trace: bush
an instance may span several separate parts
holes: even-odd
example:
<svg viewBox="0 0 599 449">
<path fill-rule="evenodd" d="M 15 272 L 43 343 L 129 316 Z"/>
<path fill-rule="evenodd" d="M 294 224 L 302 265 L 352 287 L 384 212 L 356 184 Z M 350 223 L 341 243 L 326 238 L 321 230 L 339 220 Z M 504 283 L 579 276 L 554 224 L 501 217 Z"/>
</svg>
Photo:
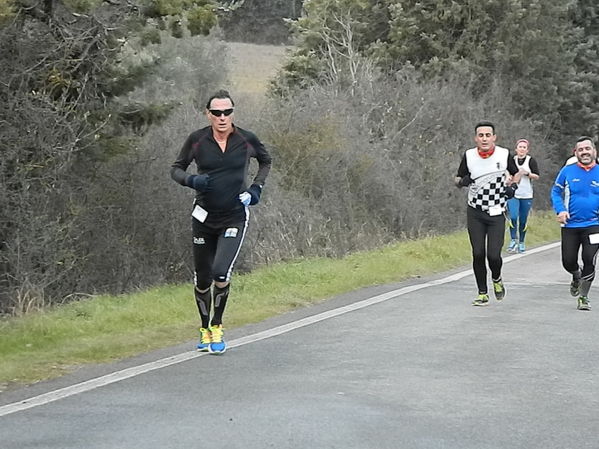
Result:
<svg viewBox="0 0 599 449">
<path fill-rule="evenodd" d="M 250 126 L 273 148 L 273 173 L 265 190 L 266 202 L 256 214 L 256 230 L 249 233 L 252 265 L 301 256 L 338 256 L 351 251 L 375 247 L 396 239 L 416 237 L 433 233 L 443 233 L 462 228 L 465 224 L 465 191 L 454 188 L 453 180 L 464 151 L 473 146 L 474 124 L 481 119 L 492 119 L 497 125 L 499 144 L 511 149 L 518 138 L 525 137 L 532 142 L 532 153 L 540 164 L 542 178 L 536 185 L 535 208 L 549 207 L 548 191 L 557 169 L 556 163 L 547 157 L 552 150 L 534 123 L 515 116 L 507 95 L 499 83 L 489 86 L 483 97 L 477 100 L 468 95 L 470 88 L 464 80 L 423 80 L 410 69 L 391 77 L 365 77 L 352 88 L 354 93 L 336 91 L 334 86 L 317 86 L 273 101 L 263 109 L 269 113 L 246 116 Z"/>
<path fill-rule="evenodd" d="M 152 128 L 144 137 L 114 135 L 104 129 L 95 132 L 107 135 L 94 146 L 81 145 L 83 138 L 94 140 L 94 130 L 83 125 L 87 114 L 78 114 L 74 104 L 66 99 L 53 105 L 43 94 L 32 91 L 25 95 L 9 90 L 1 90 L 0 114 L 11 119 L 3 122 L 0 143 L 0 269 L 0 313 L 18 314 L 84 294 L 109 291 L 114 293 L 168 281 L 181 278 L 183 250 L 177 246 L 182 226 L 172 227 L 174 187 L 168 175 L 169 167 L 184 138 L 201 118 L 192 103 L 201 102 L 221 82 L 226 73 L 220 63 L 225 54 L 223 43 L 212 38 L 191 38 L 182 42 L 166 37 L 163 44 L 150 47 L 143 55 L 132 51 L 123 53 L 123 59 L 133 64 L 147 57 L 162 61 L 144 86 L 129 93 L 123 104 L 148 103 L 154 100 L 179 106 L 164 125 Z"/>
</svg>

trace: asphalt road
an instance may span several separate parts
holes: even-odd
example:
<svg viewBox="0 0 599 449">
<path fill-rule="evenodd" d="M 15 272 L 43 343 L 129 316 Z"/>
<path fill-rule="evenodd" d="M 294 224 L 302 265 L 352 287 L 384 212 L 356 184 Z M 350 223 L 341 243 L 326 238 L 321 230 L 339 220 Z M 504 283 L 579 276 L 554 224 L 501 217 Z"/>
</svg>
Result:
<svg viewBox="0 0 599 449">
<path fill-rule="evenodd" d="M 90 368 L 57 380 L 0 395 L 0 448 L 5 449 L 64 449 L 243 448 L 438 449 L 599 448 L 599 345 L 597 341 L 599 300 L 593 312 L 579 312 L 568 292 L 569 277 L 560 266 L 559 248 L 554 248 L 505 259 L 506 299 L 481 309 L 470 305 L 476 291 L 469 267 L 433 277 L 357 291 L 259 324 L 226 333 L 232 348 L 223 356 L 197 355 L 188 345 L 146 355 L 114 365 Z"/>
</svg>

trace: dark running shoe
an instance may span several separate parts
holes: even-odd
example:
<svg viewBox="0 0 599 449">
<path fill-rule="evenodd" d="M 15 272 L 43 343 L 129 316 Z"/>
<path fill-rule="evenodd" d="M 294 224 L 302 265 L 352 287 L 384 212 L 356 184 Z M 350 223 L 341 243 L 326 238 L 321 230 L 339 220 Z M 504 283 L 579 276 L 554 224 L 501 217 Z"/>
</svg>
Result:
<svg viewBox="0 0 599 449">
<path fill-rule="evenodd" d="M 493 286 L 495 297 L 497 301 L 500 301 L 504 299 L 506 295 L 506 290 L 501 279 L 498 281 L 493 281 Z"/>
<path fill-rule="evenodd" d="M 589 311 L 591 310 L 591 306 L 587 297 L 585 296 L 581 296 L 578 298 L 578 302 L 577 309 L 580 310 Z"/>
</svg>

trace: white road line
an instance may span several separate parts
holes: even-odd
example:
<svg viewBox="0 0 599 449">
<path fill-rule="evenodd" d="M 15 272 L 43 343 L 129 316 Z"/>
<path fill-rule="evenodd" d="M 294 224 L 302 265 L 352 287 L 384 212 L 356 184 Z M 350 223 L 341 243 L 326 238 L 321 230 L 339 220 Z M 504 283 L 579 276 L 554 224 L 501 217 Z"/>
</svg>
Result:
<svg viewBox="0 0 599 449">
<path fill-rule="evenodd" d="M 0 406 L 0 417 L 52 402 L 152 371 L 183 362 L 209 354 L 195 351 L 190 351 L 184 353 L 118 371 L 96 378 L 10 404 Z M 401 288 L 354 303 L 324 312 L 283 325 L 233 340 L 227 343 L 229 347 L 237 347 L 275 336 L 353 311 L 361 309 L 400 296 L 426 288 L 456 281 L 472 274 L 470 269 L 443 278 Z M 508 256 L 504 258 L 504 262 L 509 262 L 530 255 L 551 249 L 559 246 L 560 242 L 550 244 L 529 250 L 525 253 Z"/>
</svg>

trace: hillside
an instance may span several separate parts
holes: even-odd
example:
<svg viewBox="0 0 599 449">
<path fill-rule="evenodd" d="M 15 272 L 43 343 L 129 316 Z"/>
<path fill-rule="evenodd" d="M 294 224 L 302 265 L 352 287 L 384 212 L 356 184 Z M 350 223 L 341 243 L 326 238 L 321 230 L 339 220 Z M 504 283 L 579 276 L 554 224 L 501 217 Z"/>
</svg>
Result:
<svg viewBox="0 0 599 449">
<path fill-rule="evenodd" d="M 232 61 L 230 79 L 230 89 L 237 96 L 245 96 L 254 94 L 263 95 L 266 90 L 269 81 L 276 73 L 278 69 L 282 64 L 286 50 L 291 47 L 270 45 L 262 45 L 246 43 L 238 43 L 232 42 L 228 44 Z"/>
</svg>

